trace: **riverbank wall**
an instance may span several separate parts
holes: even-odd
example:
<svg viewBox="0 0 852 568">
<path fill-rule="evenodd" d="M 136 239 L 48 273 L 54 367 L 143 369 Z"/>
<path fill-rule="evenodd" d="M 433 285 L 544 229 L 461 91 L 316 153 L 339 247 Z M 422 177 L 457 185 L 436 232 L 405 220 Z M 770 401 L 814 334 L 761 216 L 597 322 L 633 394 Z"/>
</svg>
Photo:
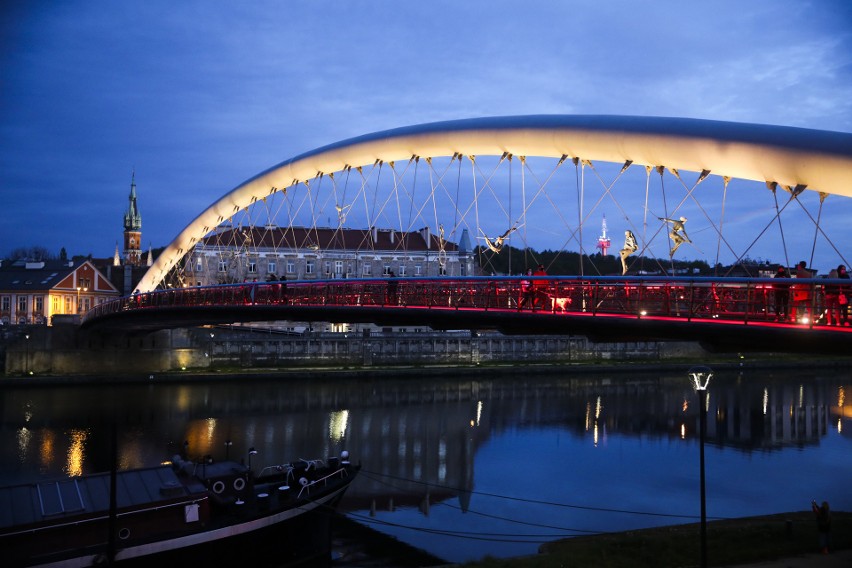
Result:
<svg viewBox="0 0 852 568">
<path fill-rule="evenodd" d="M 531 335 L 509 336 L 496 333 L 448 332 L 385 333 L 283 333 L 270 329 L 245 326 L 228 326 L 164 330 L 142 335 L 107 335 L 83 332 L 73 325 L 60 326 L 32 326 L 7 332 L 3 339 L 5 376 L 131 373 L 154 373 L 195 370 L 307 367 L 338 367 L 363 368 L 405 365 L 477 365 L 523 363 L 566 363 L 628 361 L 654 362 L 707 357 L 707 352 L 698 343 L 661 341 L 593 342 L 582 336 Z"/>
</svg>

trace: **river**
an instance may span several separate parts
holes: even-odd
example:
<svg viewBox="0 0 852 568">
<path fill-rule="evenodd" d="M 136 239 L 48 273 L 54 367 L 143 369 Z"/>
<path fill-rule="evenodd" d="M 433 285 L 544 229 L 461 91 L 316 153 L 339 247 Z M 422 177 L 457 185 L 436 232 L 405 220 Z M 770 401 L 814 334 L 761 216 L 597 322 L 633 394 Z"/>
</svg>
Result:
<svg viewBox="0 0 852 568">
<path fill-rule="evenodd" d="M 245 458 L 253 446 L 255 466 L 336 455 L 345 449 L 363 468 L 340 508 L 351 519 L 451 562 L 535 553 L 540 543 L 568 536 L 699 521 L 699 397 L 682 368 L 651 373 L 558 371 L 532 367 L 487 379 L 458 375 L 364 379 L 260 380 L 239 376 L 210 382 L 158 382 L 64 386 L 4 386 L 0 392 L 0 482 L 4 485 L 63 475 L 109 470 L 111 424 L 117 425 L 119 468 L 154 466 L 185 449 L 190 456 Z M 744 370 L 717 370 L 707 390 L 706 489 L 708 518 L 742 517 L 808 509 L 812 499 L 829 501 L 834 510 L 852 510 L 852 406 L 844 403 L 852 385 L 850 374 L 839 370 Z"/>
</svg>

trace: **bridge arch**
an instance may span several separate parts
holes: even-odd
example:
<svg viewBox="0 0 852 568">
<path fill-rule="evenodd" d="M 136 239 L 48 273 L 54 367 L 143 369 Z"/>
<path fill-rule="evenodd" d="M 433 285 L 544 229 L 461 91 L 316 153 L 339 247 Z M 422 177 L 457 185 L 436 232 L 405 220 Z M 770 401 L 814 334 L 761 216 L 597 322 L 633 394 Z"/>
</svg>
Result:
<svg viewBox="0 0 852 568">
<path fill-rule="evenodd" d="M 852 198 L 852 134 L 786 127 L 676 118 L 605 116 L 536 115 L 458 120 L 418 125 L 368 134 L 319 148 L 285 161 L 255 176 L 228 192 L 189 223 L 166 248 L 138 284 L 137 291 L 154 290 L 163 279 L 210 230 L 258 200 L 309 180 L 351 168 L 407 160 L 415 157 L 508 155 L 590 160 L 710 173 L 721 176 L 776 184 L 792 191 L 810 190 Z"/>
</svg>

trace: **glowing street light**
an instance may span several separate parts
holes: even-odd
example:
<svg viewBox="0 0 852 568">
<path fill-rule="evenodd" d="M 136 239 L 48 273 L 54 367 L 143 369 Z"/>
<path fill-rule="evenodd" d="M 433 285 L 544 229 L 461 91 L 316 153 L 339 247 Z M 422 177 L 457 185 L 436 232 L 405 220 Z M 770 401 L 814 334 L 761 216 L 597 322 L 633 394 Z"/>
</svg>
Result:
<svg viewBox="0 0 852 568">
<path fill-rule="evenodd" d="M 87 287 L 77 286 L 76 291 L 77 289 L 77 303 L 76 307 L 77 307 L 76 313 L 79 314 L 81 306 L 80 301 L 80 295 L 81 291 L 85 292 L 89 291 Z"/>
<path fill-rule="evenodd" d="M 30 336 L 27 332 L 24 337 L 25 337 L 25 345 L 26 349 L 25 362 L 25 374 L 28 375 L 29 373 L 29 342 Z"/>
<path fill-rule="evenodd" d="M 707 538 L 705 484 L 705 447 L 707 404 L 706 391 L 714 372 L 708 367 L 704 366 L 696 366 L 689 369 L 688 373 L 691 379 L 694 388 L 698 395 L 700 415 L 699 427 L 700 467 L 700 490 L 701 526 L 700 530 L 701 550 L 701 568 L 707 568 Z"/>
</svg>

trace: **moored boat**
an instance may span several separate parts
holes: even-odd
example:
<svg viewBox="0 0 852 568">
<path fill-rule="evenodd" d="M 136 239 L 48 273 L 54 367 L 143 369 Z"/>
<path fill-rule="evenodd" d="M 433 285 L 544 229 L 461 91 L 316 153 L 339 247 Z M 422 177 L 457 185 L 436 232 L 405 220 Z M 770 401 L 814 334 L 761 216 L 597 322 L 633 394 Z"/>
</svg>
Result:
<svg viewBox="0 0 852 568">
<path fill-rule="evenodd" d="M 210 558 L 220 561 L 235 554 L 244 560 L 271 553 L 271 564 L 282 565 L 313 554 L 326 555 L 329 538 L 329 520 L 360 467 L 351 464 L 345 451 L 340 456 L 321 460 L 300 460 L 266 467 L 256 473 L 243 463 L 205 459 L 199 462 L 184 460 L 177 456 L 168 465 L 79 476 L 0 488 L 0 548 L 3 566 L 80 567 L 114 563 L 148 565 L 155 561 Z M 115 480 L 114 495 L 111 499 L 111 478 Z"/>
</svg>

